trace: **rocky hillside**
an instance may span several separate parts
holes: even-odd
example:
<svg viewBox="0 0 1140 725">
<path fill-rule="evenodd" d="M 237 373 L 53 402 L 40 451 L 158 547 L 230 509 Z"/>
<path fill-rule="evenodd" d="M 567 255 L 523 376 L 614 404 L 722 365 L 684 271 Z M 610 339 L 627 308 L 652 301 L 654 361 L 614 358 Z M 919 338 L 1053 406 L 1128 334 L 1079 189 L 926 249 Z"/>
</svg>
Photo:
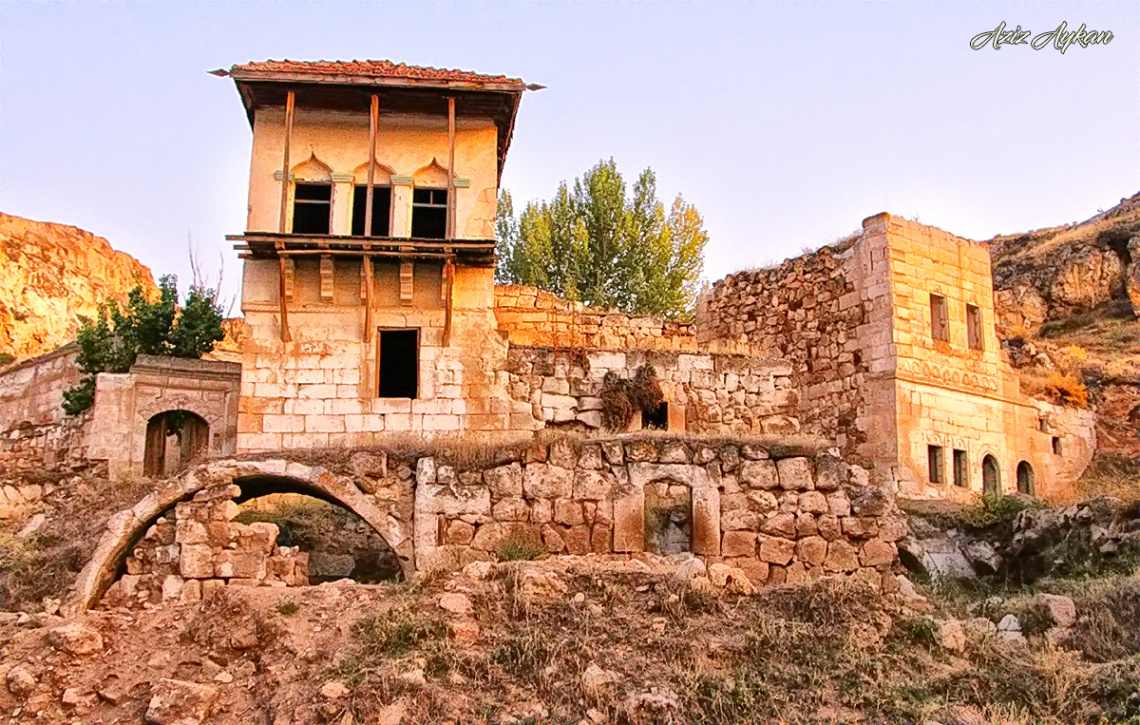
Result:
<svg viewBox="0 0 1140 725">
<path fill-rule="evenodd" d="M 1078 405 L 1085 399 L 1097 410 L 1100 456 L 1091 474 L 1106 479 L 1130 480 L 1133 488 L 1140 465 L 1140 301 L 1140 194 L 1135 195 L 1083 222 L 990 239 L 999 333 L 1014 365 L 1019 368 L 1024 392 Z"/>
<path fill-rule="evenodd" d="M 129 255 L 113 249 L 106 239 L 72 226 L 30 220 L 0 212 L 0 254 L 4 255 L 0 268 L 0 357 L 28 358 L 50 351 L 74 339 L 81 315 L 94 316 L 99 303 L 109 298 L 125 302 L 127 292 L 139 282 L 150 289 L 155 287 L 151 271 Z"/>
</svg>

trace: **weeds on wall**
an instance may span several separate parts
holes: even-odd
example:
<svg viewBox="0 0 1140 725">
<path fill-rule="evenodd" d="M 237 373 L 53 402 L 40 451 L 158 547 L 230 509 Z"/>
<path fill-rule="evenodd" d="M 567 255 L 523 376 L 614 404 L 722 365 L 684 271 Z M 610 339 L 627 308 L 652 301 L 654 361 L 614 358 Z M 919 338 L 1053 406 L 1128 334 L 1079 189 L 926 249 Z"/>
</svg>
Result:
<svg viewBox="0 0 1140 725">
<path fill-rule="evenodd" d="M 623 379 L 616 371 L 607 372 L 603 379 L 603 384 L 601 393 L 603 422 L 607 429 L 618 432 L 627 430 L 637 412 L 648 413 L 657 408 L 665 399 L 654 367 L 650 365 L 643 365 L 636 370 L 632 380 Z"/>
</svg>

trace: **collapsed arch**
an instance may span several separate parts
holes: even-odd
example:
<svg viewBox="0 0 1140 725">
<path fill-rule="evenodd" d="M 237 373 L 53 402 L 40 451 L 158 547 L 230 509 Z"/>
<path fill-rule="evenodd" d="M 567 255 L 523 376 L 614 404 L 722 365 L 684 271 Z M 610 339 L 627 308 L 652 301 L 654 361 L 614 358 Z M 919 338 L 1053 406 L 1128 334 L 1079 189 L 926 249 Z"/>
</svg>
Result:
<svg viewBox="0 0 1140 725">
<path fill-rule="evenodd" d="M 324 468 L 280 459 L 262 461 L 217 461 L 196 467 L 177 477 L 164 482 L 132 507 L 110 517 L 94 553 L 76 579 L 65 606 L 68 612 L 89 609 L 97 604 L 116 577 L 128 554 L 157 519 L 180 502 L 192 499 L 194 495 L 210 487 L 233 483 L 241 490 L 233 499 L 238 502 L 269 493 L 300 493 L 343 506 L 364 520 L 384 541 L 395 554 L 405 579 L 413 573 L 413 541 L 404 524 L 391 517 L 358 488 L 351 477 L 336 474 Z"/>
</svg>

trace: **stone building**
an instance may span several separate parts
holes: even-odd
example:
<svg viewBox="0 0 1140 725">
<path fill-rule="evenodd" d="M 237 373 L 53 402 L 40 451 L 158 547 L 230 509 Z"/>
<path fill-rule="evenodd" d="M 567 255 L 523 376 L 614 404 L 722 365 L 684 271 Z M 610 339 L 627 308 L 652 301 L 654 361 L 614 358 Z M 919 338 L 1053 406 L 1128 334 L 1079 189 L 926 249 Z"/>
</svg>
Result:
<svg viewBox="0 0 1140 725">
<path fill-rule="evenodd" d="M 893 483 L 905 496 L 954 497 L 981 491 L 1047 493 L 1062 491 L 1082 473 L 1096 449 L 1093 412 L 1064 408 L 1024 396 L 997 338 L 989 248 L 943 231 L 883 213 L 864 220 L 862 231 L 843 241 L 773 267 L 731 275 L 717 282 L 698 303 L 697 340 L 747 343 L 791 363 L 791 380 L 800 393 L 798 413 L 803 428 L 835 440 L 846 453 L 873 466 L 877 479 Z"/>
</svg>

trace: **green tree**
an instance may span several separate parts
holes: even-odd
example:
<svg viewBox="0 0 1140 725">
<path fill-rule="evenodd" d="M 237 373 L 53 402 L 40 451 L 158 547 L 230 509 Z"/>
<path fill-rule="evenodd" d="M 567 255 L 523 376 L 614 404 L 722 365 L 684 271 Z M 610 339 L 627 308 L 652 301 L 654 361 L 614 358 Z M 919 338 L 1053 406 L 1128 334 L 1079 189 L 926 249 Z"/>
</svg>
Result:
<svg viewBox="0 0 1140 725">
<path fill-rule="evenodd" d="M 215 343 L 224 338 L 222 308 L 217 299 L 217 291 L 197 282 L 191 286 L 185 306 L 178 308 L 177 277 L 167 274 L 160 279 L 158 300 L 149 300 L 140 284 L 129 292 L 126 308 L 122 309 L 112 301 L 101 304 L 95 319 L 80 317 L 80 328 L 77 336 L 78 352 L 75 363 L 86 376 L 75 386 L 63 393 L 63 409 L 69 415 L 75 415 L 89 408 L 94 403 L 95 377 L 100 372 L 124 373 L 128 371 L 139 354 L 189 358 L 198 358 L 213 349 Z"/>
<path fill-rule="evenodd" d="M 530 202 L 516 219 L 511 195 L 505 191 L 499 198 L 497 233 L 500 256 L 495 278 L 501 283 L 528 284 L 595 307 L 615 309 L 634 314 L 652 314 L 676 317 L 690 314 L 699 288 L 704 246 L 709 239 L 699 212 L 679 195 L 668 210 L 658 198 L 654 173 L 648 168 L 639 176 L 630 193 L 612 158 L 598 163 L 571 186 L 563 181 L 551 201 Z"/>
</svg>

